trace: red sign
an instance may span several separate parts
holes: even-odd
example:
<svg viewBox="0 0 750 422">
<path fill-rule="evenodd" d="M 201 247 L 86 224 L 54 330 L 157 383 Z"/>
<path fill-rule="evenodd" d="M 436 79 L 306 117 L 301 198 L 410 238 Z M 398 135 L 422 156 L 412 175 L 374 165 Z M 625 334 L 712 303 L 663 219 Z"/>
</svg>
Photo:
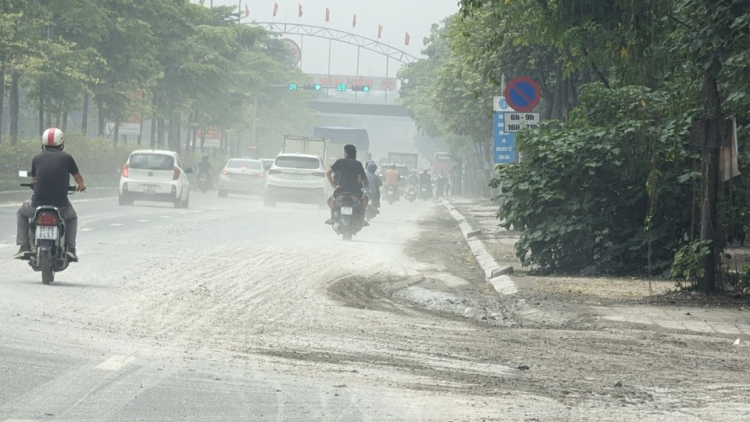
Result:
<svg viewBox="0 0 750 422">
<path fill-rule="evenodd" d="M 292 66 L 296 66 L 299 64 L 301 57 L 301 48 L 296 42 L 288 38 L 284 38 L 280 40 L 284 45 L 287 50 L 292 57 L 294 61 Z"/>
</svg>

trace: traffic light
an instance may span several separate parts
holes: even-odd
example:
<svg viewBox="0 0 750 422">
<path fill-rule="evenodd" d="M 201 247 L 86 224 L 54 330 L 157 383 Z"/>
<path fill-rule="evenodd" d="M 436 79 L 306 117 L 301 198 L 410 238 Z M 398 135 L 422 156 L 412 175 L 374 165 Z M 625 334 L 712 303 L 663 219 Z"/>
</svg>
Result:
<svg viewBox="0 0 750 422">
<path fill-rule="evenodd" d="M 338 91 L 342 92 L 347 90 L 347 88 L 346 84 L 338 84 L 337 89 Z"/>
<path fill-rule="evenodd" d="M 320 84 L 307 84 L 302 87 L 306 90 L 314 90 L 319 91 L 322 89 L 322 85 Z"/>
<path fill-rule="evenodd" d="M 370 87 L 367 85 L 353 85 L 352 87 L 352 91 L 367 92 L 371 91 L 370 90 Z"/>
<path fill-rule="evenodd" d="M 288 86 L 289 90 L 292 91 L 297 91 L 298 87 L 299 86 L 295 83 L 290 83 Z"/>
</svg>

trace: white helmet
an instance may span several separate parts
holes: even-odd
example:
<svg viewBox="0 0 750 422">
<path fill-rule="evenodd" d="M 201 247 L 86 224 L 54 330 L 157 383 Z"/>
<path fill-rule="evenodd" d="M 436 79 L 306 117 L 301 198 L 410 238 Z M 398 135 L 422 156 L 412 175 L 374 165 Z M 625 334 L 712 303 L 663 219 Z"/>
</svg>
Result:
<svg viewBox="0 0 750 422">
<path fill-rule="evenodd" d="M 64 142 L 64 136 L 63 132 L 59 129 L 55 128 L 49 128 L 43 133 L 42 138 L 42 147 L 62 147 Z"/>
</svg>

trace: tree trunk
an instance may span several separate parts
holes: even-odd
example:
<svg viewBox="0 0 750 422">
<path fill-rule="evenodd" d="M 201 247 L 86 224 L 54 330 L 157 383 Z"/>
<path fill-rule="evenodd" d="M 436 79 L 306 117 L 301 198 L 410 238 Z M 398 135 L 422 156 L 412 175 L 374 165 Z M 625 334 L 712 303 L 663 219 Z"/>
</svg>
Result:
<svg viewBox="0 0 750 422">
<path fill-rule="evenodd" d="M 5 66 L 3 58 L 0 57 L 0 144 L 2 143 L 3 127 L 4 104 L 5 86 Z"/>
<path fill-rule="evenodd" d="M 165 122 L 164 118 L 159 118 L 158 121 L 158 129 L 157 127 L 158 132 L 157 135 L 158 143 L 157 143 L 159 147 L 163 147 L 164 145 L 164 140 Z"/>
<path fill-rule="evenodd" d="M 719 149 L 714 147 L 721 144 L 723 119 L 721 117 L 721 102 L 715 77 L 708 71 L 704 71 L 703 86 L 703 92 L 708 113 L 706 140 L 706 146 L 703 150 L 701 156 L 703 176 L 700 239 L 711 242 L 708 255 L 704 260 L 703 264 L 704 274 L 698 281 L 697 287 L 701 290 L 708 291 L 716 289 L 717 285 L 717 274 L 720 274 L 721 254 L 724 244 L 723 239 L 720 235 L 717 206 L 719 179 Z"/>
<path fill-rule="evenodd" d="M 84 93 L 83 105 L 81 125 L 81 131 L 84 136 L 86 136 L 88 131 L 88 126 L 89 104 L 89 93 L 87 89 Z"/>
<path fill-rule="evenodd" d="M 194 125 L 191 129 L 192 141 L 192 152 L 194 155 L 196 150 L 197 132 L 197 125 L 199 112 L 197 106 L 195 107 L 194 116 Z"/>
<path fill-rule="evenodd" d="M 563 116 L 563 89 L 564 83 L 562 75 L 562 67 L 558 64 L 555 81 L 554 97 L 553 104 L 552 115 L 552 119 L 562 120 Z"/>
<path fill-rule="evenodd" d="M 104 137 L 105 133 L 105 120 L 103 100 L 97 94 L 96 99 L 98 114 L 98 137 Z"/>
<path fill-rule="evenodd" d="M 10 136 L 12 145 L 16 145 L 18 140 L 18 128 L 19 108 L 20 104 L 19 97 L 19 85 L 20 73 L 14 69 L 11 74 L 11 88 L 9 105 L 10 119 Z"/>
<path fill-rule="evenodd" d="M 61 130 L 62 128 L 63 132 L 67 131 L 68 118 L 68 114 L 67 110 L 64 110 L 62 114 L 62 125 Z"/>
<path fill-rule="evenodd" d="M 175 122 L 175 146 L 173 150 L 176 152 L 180 153 L 181 147 L 181 138 L 182 134 L 181 129 L 182 129 L 181 122 L 181 118 L 182 117 L 178 116 Z"/>
<path fill-rule="evenodd" d="M 113 146 L 117 148 L 119 140 L 119 135 L 120 123 L 118 118 L 115 122 L 113 133 Z"/>
<path fill-rule="evenodd" d="M 39 98 L 38 109 L 38 114 L 39 134 L 40 138 L 43 134 L 44 130 L 44 99 L 42 95 L 40 94 Z"/>
</svg>

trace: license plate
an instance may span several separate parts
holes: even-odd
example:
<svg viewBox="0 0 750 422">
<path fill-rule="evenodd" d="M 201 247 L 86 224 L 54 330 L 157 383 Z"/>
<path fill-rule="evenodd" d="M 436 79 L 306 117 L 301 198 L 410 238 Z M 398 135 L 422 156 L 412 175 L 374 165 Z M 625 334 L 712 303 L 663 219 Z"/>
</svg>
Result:
<svg viewBox="0 0 750 422">
<path fill-rule="evenodd" d="M 144 193 L 148 193 L 151 194 L 155 193 L 156 189 L 156 186 L 152 185 L 144 185 Z"/>
<path fill-rule="evenodd" d="M 58 236 L 58 226 L 36 226 L 36 238 L 42 240 L 57 240 Z"/>
<path fill-rule="evenodd" d="M 341 215 L 353 215 L 353 208 L 351 207 L 342 207 L 341 210 Z"/>
<path fill-rule="evenodd" d="M 287 177 L 289 179 L 300 180 L 305 179 L 305 176 L 303 175 L 292 174 L 288 174 Z"/>
</svg>

